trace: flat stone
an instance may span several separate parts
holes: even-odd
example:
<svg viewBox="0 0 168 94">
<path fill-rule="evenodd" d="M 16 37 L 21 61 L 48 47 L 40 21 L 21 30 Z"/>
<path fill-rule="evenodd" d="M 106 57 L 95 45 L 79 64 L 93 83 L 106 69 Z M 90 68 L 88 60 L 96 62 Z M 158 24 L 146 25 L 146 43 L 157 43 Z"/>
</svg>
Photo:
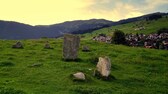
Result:
<svg viewBox="0 0 168 94">
<path fill-rule="evenodd" d="M 39 67 L 43 65 L 42 63 L 35 63 L 29 66 L 30 67 Z"/>
<path fill-rule="evenodd" d="M 81 72 L 76 72 L 78 73 L 73 74 L 73 77 L 78 80 L 85 80 L 86 78 L 85 79 L 85 74 Z"/>
<path fill-rule="evenodd" d="M 23 44 L 20 42 L 15 43 L 17 44 L 12 45 L 12 48 L 23 48 Z"/>
</svg>

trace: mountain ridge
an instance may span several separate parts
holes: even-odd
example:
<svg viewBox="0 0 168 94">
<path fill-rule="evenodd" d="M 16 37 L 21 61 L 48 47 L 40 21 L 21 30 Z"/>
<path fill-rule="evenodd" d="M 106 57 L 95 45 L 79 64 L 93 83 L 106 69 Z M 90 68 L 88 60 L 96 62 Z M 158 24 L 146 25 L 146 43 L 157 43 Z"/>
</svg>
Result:
<svg viewBox="0 0 168 94">
<path fill-rule="evenodd" d="M 52 38 L 58 37 L 64 34 L 65 33 L 70 33 L 80 31 L 94 30 L 109 26 L 114 22 L 112 22 L 107 20 L 101 19 L 92 19 L 90 20 L 82 20 L 70 21 L 58 24 L 48 25 L 42 25 L 32 26 L 30 25 L 17 22 L 9 21 L 0 21 L 0 39 L 35 39 L 43 37 L 47 37 Z"/>
<path fill-rule="evenodd" d="M 61 23 L 49 25 L 39 25 L 33 26 L 28 24 L 12 21 L 6 21 L 0 20 L 0 39 L 15 39 L 13 40 L 22 39 L 36 39 L 44 37 L 52 38 L 56 38 L 61 36 L 65 33 L 80 34 L 88 33 L 93 31 L 96 30 L 103 28 L 117 25 L 122 24 L 138 21 L 144 19 L 149 16 L 152 15 L 158 14 L 164 16 L 162 15 L 167 15 L 167 13 L 162 13 L 156 12 L 158 13 L 149 14 L 137 17 L 126 19 L 125 19 L 115 22 L 103 19 L 99 19 L 81 20 L 68 21 Z"/>
</svg>

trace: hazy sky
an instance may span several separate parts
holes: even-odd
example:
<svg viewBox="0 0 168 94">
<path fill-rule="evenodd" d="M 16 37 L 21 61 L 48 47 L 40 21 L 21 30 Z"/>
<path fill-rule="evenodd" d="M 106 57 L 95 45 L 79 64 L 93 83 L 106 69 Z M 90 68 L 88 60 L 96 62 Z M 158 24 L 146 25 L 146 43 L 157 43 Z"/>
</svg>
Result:
<svg viewBox="0 0 168 94">
<path fill-rule="evenodd" d="M 110 20 L 115 21 L 122 19 L 138 16 L 149 13 L 156 12 L 168 12 L 168 0 L 0 0 L 0 20 L 16 21 L 28 24 L 35 25 L 42 25 L 53 24 L 62 22 L 67 21 L 78 20 L 82 20 L 96 18 L 102 18 Z"/>
</svg>

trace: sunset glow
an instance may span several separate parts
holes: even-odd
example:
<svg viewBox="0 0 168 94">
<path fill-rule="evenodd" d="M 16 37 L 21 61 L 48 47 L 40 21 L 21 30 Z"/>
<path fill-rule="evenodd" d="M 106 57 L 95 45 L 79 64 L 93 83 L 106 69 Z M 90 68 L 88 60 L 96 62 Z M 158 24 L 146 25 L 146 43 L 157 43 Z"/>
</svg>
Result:
<svg viewBox="0 0 168 94">
<path fill-rule="evenodd" d="M 101 18 L 114 21 L 119 21 L 117 20 L 133 17 L 139 16 L 147 13 L 158 12 L 168 12 L 168 0 L 0 0 L 0 20 L 15 21 L 33 25 L 45 25 L 58 23 L 66 21 L 79 20 L 83 20 L 95 18 Z"/>
</svg>

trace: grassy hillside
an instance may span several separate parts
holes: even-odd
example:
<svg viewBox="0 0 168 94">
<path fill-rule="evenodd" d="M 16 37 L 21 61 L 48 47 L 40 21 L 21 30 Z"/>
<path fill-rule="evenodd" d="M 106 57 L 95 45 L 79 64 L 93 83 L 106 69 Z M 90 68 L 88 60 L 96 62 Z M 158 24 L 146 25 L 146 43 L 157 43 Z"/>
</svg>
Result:
<svg viewBox="0 0 168 94">
<path fill-rule="evenodd" d="M 148 34 L 152 33 L 156 33 L 158 29 L 159 30 L 161 28 L 167 28 L 168 26 L 168 18 L 164 17 L 162 18 L 157 20 L 149 21 L 144 21 L 146 20 L 130 23 L 124 24 L 110 27 L 101 29 L 99 30 L 97 30 L 91 33 L 86 33 L 88 34 L 82 35 L 84 36 L 88 39 L 90 39 L 95 36 L 102 33 L 109 35 L 112 35 L 112 32 L 116 30 L 114 29 L 118 29 L 121 30 L 125 33 L 134 33 L 132 34 L 141 33 Z M 140 31 L 140 30 L 135 31 L 136 25 L 136 24 L 139 25 L 141 25 L 145 27 L 145 29 Z"/>
<path fill-rule="evenodd" d="M 76 62 L 66 62 L 62 60 L 62 39 L 41 39 L 37 40 L 23 40 L 22 43 L 24 43 L 24 49 L 12 49 L 11 46 L 17 41 L 7 40 L 0 40 L 0 94 L 9 94 L 1 92 L 17 92 L 14 94 L 17 94 L 18 90 L 22 91 L 20 94 L 24 92 L 28 94 L 168 94 L 168 83 L 168 51 L 151 49 L 137 48 L 133 48 L 125 46 L 101 43 L 96 42 L 88 40 L 81 40 L 81 45 L 87 45 L 91 48 L 91 52 L 82 52 L 80 47 L 79 55 L 80 61 Z M 106 81 L 101 80 L 94 77 L 92 75 L 96 65 L 93 61 L 94 58 L 100 56 L 109 56 L 112 62 L 112 70 L 111 74 L 116 78 L 116 80 Z M 74 73 L 80 71 L 85 73 L 87 77 L 87 82 L 73 82 L 71 78 L 70 79 L 70 74 Z M 54 49 L 43 49 L 44 45 L 46 41 L 49 41 Z M 29 67 L 34 64 L 40 64 L 40 66 Z M 125 25 L 115 26 L 115 28 L 124 27 Z M 130 29 L 131 27 L 126 28 L 122 28 L 122 30 Z M 98 31 L 104 32 L 107 29 L 103 29 Z M 132 23 L 126 25 L 126 27 L 132 24 Z M 160 22 L 164 21 L 164 19 L 161 19 Z"/>
</svg>

